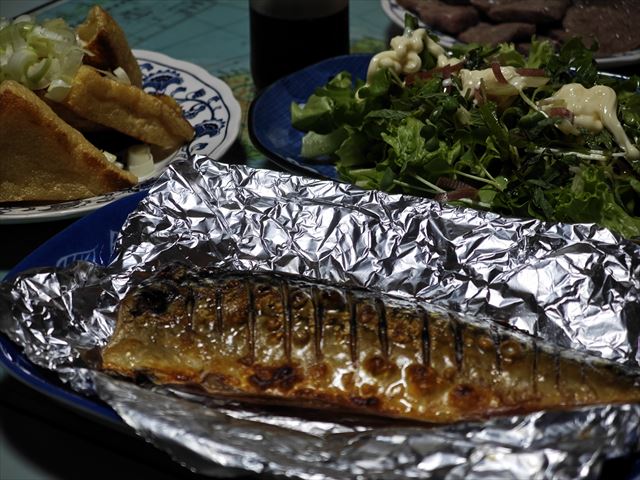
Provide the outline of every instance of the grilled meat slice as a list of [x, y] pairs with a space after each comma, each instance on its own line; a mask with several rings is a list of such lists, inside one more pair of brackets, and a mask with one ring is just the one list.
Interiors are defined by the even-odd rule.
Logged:
[[103, 370], [134, 378], [142, 374], [159, 384], [195, 384], [214, 395], [246, 400], [320, 407], [437, 423], [486, 418], [492, 416], [605, 403], [640, 401], [639, 374], [617, 364], [558, 349], [504, 327], [466, 320], [458, 315], [418, 303], [374, 293], [370, 291], [320, 283], [286, 275], [249, 272], [225, 272], [213, 269], [190, 269], [172, 264], [130, 291], [120, 305], [115, 332], [102, 354]]
[[640, 19], [640, 4], [635, 0], [575, 0], [573, 5], [568, 9], [563, 21], [563, 25], [566, 37], [581, 37], [586, 44], [590, 45], [594, 40], [598, 40], [599, 48], [596, 56], [604, 56], [640, 48], [640, 35], [637, 30]]
[[470, 43], [474, 42], [484, 44], [497, 45], [498, 43], [519, 41], [520, 40], [529, 40], [536, 30], [535, 24], [516, 22], [505, 23], [494, 25], [481, 22], [476, 25], [466, 30], [458, 35], [458, 39], [463, 42]]
[[451, 5], [439, 0], [399, 0], [398, 4], [416, 13], [422, 21], [434, 28], [450, 34], [457, 34], [478, 23], [479, 17], [477, 10], [469, 5]]
[[562, 19], [567, 9], [571, 3], [571, 0], [529, 0], [525, 1], [519, 0], [471, 0], [471, 4], [481, 10], [492, 20], [496, 22], [526, 22], [541, 23], [556, 22]]

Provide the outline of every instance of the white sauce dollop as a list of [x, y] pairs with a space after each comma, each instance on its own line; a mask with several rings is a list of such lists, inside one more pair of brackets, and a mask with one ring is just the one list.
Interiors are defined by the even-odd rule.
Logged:
[[525, 76], [518, 74], [515, 67], [507, 66], [502, 66], [500, 70], [507, 84], [499, 82], [492, 68], [481, 70], [470, 70], [464, 69], [460, 70], [460, 75], [462, 86], [462, 94], [465, 95], [470, 91], [472, 92], [476, 89], [483, 83], [487, 92], [491, 94], [506, 96], [516, 95], [525, 88], [530, 88], [542, 86], [548, 82], [550, 78], [538, 76]]
[[411, 35], [402, 35], [394, 37], [390, 43], [391, 49], [377, 54], [371, 59], [368, 69], [367, 78], [370, 79], [375, 72], [383, 68], [389, 68], [398, 74], [408, 74], [418, 72], [422, 66], [422, 62], [420, 55], [426, 46], [427, 50], [437, 58], [437, 66], [440, 67], [457, 63], [461, 60], [447, 57], [445, 50], [428, 36], [424, 28], [420, 28], [411, 32]]
[[553, 107], [564, 107], [574, 115], [572, 121], [566, 119], [559, 123], [558, 127], [564, 134], [580, 135], [578, 128], [582, 128], [598, 134], [605, 126], [611, 133], [620, 147], [624, 149], [628, 159], [640, 160], [640, 151], [630, 141], [617, 117], [617, 97], [615, 91], [609, 87], [600, 85], [587, 89], [579, 83], [565, 84], [552, 96], [539, 102], [542, 109], [547, 112]]

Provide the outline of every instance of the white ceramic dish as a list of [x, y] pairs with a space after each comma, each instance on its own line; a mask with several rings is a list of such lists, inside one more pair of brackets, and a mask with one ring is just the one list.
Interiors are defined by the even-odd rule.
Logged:
[[152, 174], [140, 179], [140, 183], [132, 188], [85, 199], [40, 205], [20, 206], [0, 206], [0, 224], [41, 222], [79, 217], [107, 204], [143, 189], [159, 176], [167, 165], [175, 159], [194, 154], [200, 154], [218, 158], [225, 153], [240, 133], [241, 115], [240, 106], [228, 85], [202, 68], [189, 62], [181, 61], [156, 52], [141, 50], [133, 50], [143, 72], [143, 88], [149, 93], [161, 93], [172, 96], [181, 106], [187, 119], [195, 128], [195, 136], [192, 141], [164, 158], [156, 159], [155, 169]]

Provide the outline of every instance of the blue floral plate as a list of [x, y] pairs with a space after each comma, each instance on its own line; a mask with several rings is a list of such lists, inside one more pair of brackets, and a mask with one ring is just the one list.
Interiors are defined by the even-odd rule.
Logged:
[[200, 154], [218, 158], [226, 152], [239, 135], [241, 122], [241, 108], [228, 85], [199, 66], [172, 58], [160, 53], [143, 50], [133, 50], [143, 72], [143, 89], [149, 93], [170, 95], [182, 106], [185, 117], [195, 129], [195, 137], [190, 143], [162, 158], [156, 158], [154, 173], [140, 179], [140, 183], [132, 188], [109, 193], [86, 199], [40, 205], [18, 206], [0, 206], [0, 224], [40, 222], [78, 217], [93, 211], [104, 205], [146, 188], [157, 178], [172, 160], [194, 154]]

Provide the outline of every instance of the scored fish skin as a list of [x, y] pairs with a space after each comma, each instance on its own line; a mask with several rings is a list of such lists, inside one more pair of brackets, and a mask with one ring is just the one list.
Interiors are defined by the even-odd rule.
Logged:
[[558, 409], [597, 404], [640, 402], [640, 377], [636, 371], [611, 362], [563, 350], [496, 324], [484, 324], [422, 303], [399, 299], [362, 289], [332, 285], [283, 274], [229, 271], [170, 265], [130, 291], [120, 304], [115, 332], [102, 353], [103, 370], [134, 378], [142, 374], [159, 384], [196, 384], [211, 394], [250, 400], [257, 399], [278, 404], [308, 405], [437, 423], [479, 419], [499, 414], [518, 414], [547, 409]]

